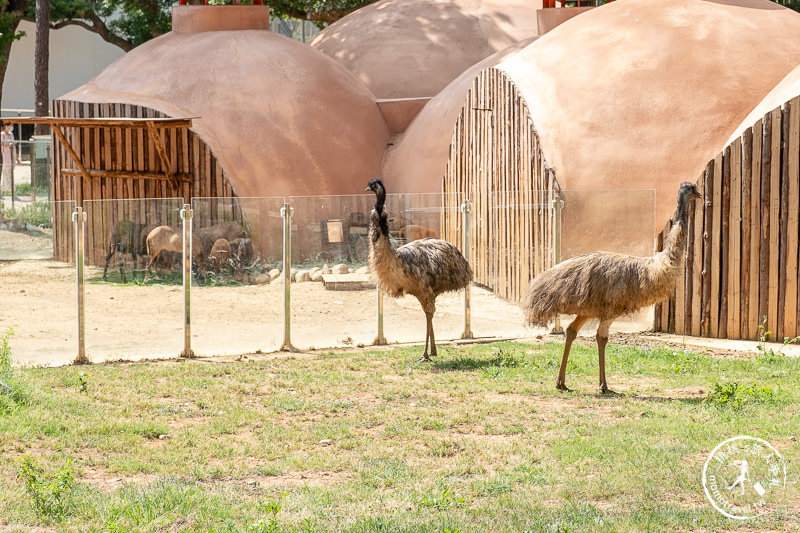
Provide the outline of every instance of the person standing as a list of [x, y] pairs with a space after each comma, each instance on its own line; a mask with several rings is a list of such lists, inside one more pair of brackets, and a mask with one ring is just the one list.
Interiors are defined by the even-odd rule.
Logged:
[[17, 162], [16, 158], [15, 141], [12, 129], [12, 124], [8, 121], [4, 121], [2, 125], [2, 132], [0, 132], [0, 149], [2, 153], [2, 173], [0, 179], [0, 192], [10, 191], [13, 195], [12, 187], [13, 183], [13, 171], [14, 167]]

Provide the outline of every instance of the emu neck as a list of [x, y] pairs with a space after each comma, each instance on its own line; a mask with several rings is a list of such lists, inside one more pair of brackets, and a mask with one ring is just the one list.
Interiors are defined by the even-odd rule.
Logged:
[[678, 205], [673, 216], [673, 225], [666, 238], [663, 252], [667, 257], [669, 263], [673, 266], [680, 266], [684, 257], [686, 245], [686, 229], [688, 224], [689, 212], [689, 199], [685, 196], [681, 195], [678, 201]]

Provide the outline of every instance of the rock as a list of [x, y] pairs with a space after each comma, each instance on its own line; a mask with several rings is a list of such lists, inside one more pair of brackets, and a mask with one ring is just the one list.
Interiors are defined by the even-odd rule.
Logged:
[[312, 275], [318, 272], [321, 272], [322, 268], [320, 267], [315, 267], [311, 269], [310, 269], [309, 273]]
[[302, 270], [297, 272], [296, 272], [294, 276], [294, 281], [297, 282], [305, 282], [310, 281], [310, 272], [307, 270]]
[[338, 264], [331, 268], [333, 274], [345, 274], [349, 273], [350, 270], [348, 266], [344, 264]]
[[319, 441], [319, 444], [323, 446], [327, 446], [333, 443], [331, 439], [323, 439]]
[[321, 269], [320, 269], [315, 272], [312, 271], [311, 275], [310, 273], [310, 277], [311, 281], [317, 282], [322, 281], [323, 277], [323, 273]]
[[270, 281], [274, 281], [276, 279], [281, 276], [282, 272], [278, 269], [271, 269], [268, 274], [270, 278]]
[[370, 273], [368, 264], [363, 266], [355, 270], [355, 273], [358, 274], [363, 274], [365, 275]]
[[253, 283], [260, 285], [269, 283], [273, 280], [269, 274], [260, 274], [252, 278]]
[[291, 268], [290, 271], [290, 279], [295, 279], [295, 277], [298, 271], [299, 270], [295, 268]]

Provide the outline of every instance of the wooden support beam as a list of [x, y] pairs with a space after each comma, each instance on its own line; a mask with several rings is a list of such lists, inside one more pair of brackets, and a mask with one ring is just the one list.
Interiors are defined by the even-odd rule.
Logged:
[[62, 175], [69, 176], [82, 176], [88, 179], [95, 178], [134, 179], [165, 181], [173, 181], [179, 184], [183, 182], [191, 183], [192, 178], [190, 174], [184, 173], [168, 175], [164, 173], [152, 172], [123, 171], [113, 170], [86, 170], [86, 175], [81, 170], [69, 168], [62, 168], [60, 171]]
[[160, 118], [122, 117], [3, 117], [2, 120], [7, 120], [17, 124], [57, 124], [63, 127], [115, 127], [144, 129], [148, 127], [147, 122], [152, 122], [161, 128], [191, 128], [193, 119], [199, 117]]
[[168, 155], [167, 154], [163, 139], [158, 130], [153, 120], [148, 120], [146, 123], [148, 130], [153, 140], [157, 152], [165, 172], [172, 186], [176, 193], [180, 191], [180, 183], [176, 178], [173, 173]]
[[[81, 175], [86, 179], [90, 179], [90, 176], [87, 170], [83, 164], [80, 157], [73, 148], [66, 138], [58, 123], [50, 123], [53, 131], [59, 139], [75, 163], [77, 165]], [[78, 199], [76, 199], [79, 205], [82, 205], [83, 197], [83, 187], [78, 188], [81, 192]]]

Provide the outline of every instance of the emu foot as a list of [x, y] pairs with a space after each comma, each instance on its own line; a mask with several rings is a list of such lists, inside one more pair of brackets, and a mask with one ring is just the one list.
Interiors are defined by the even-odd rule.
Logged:
[[624, 394], [615, 391], [610, 389], [607, 387], [602, 387], [601, 385], [599, 392], [601, 395], [618, 396], [624, 396]]
[[418, 361], [419, 362], [430, 362], [431, 360], [427, 352], [424, 352]]
[[567, 388], [564, 382], [557, 382], [556, 387], [556, 389], [565, 392], [572, 392], [572, 389]]

